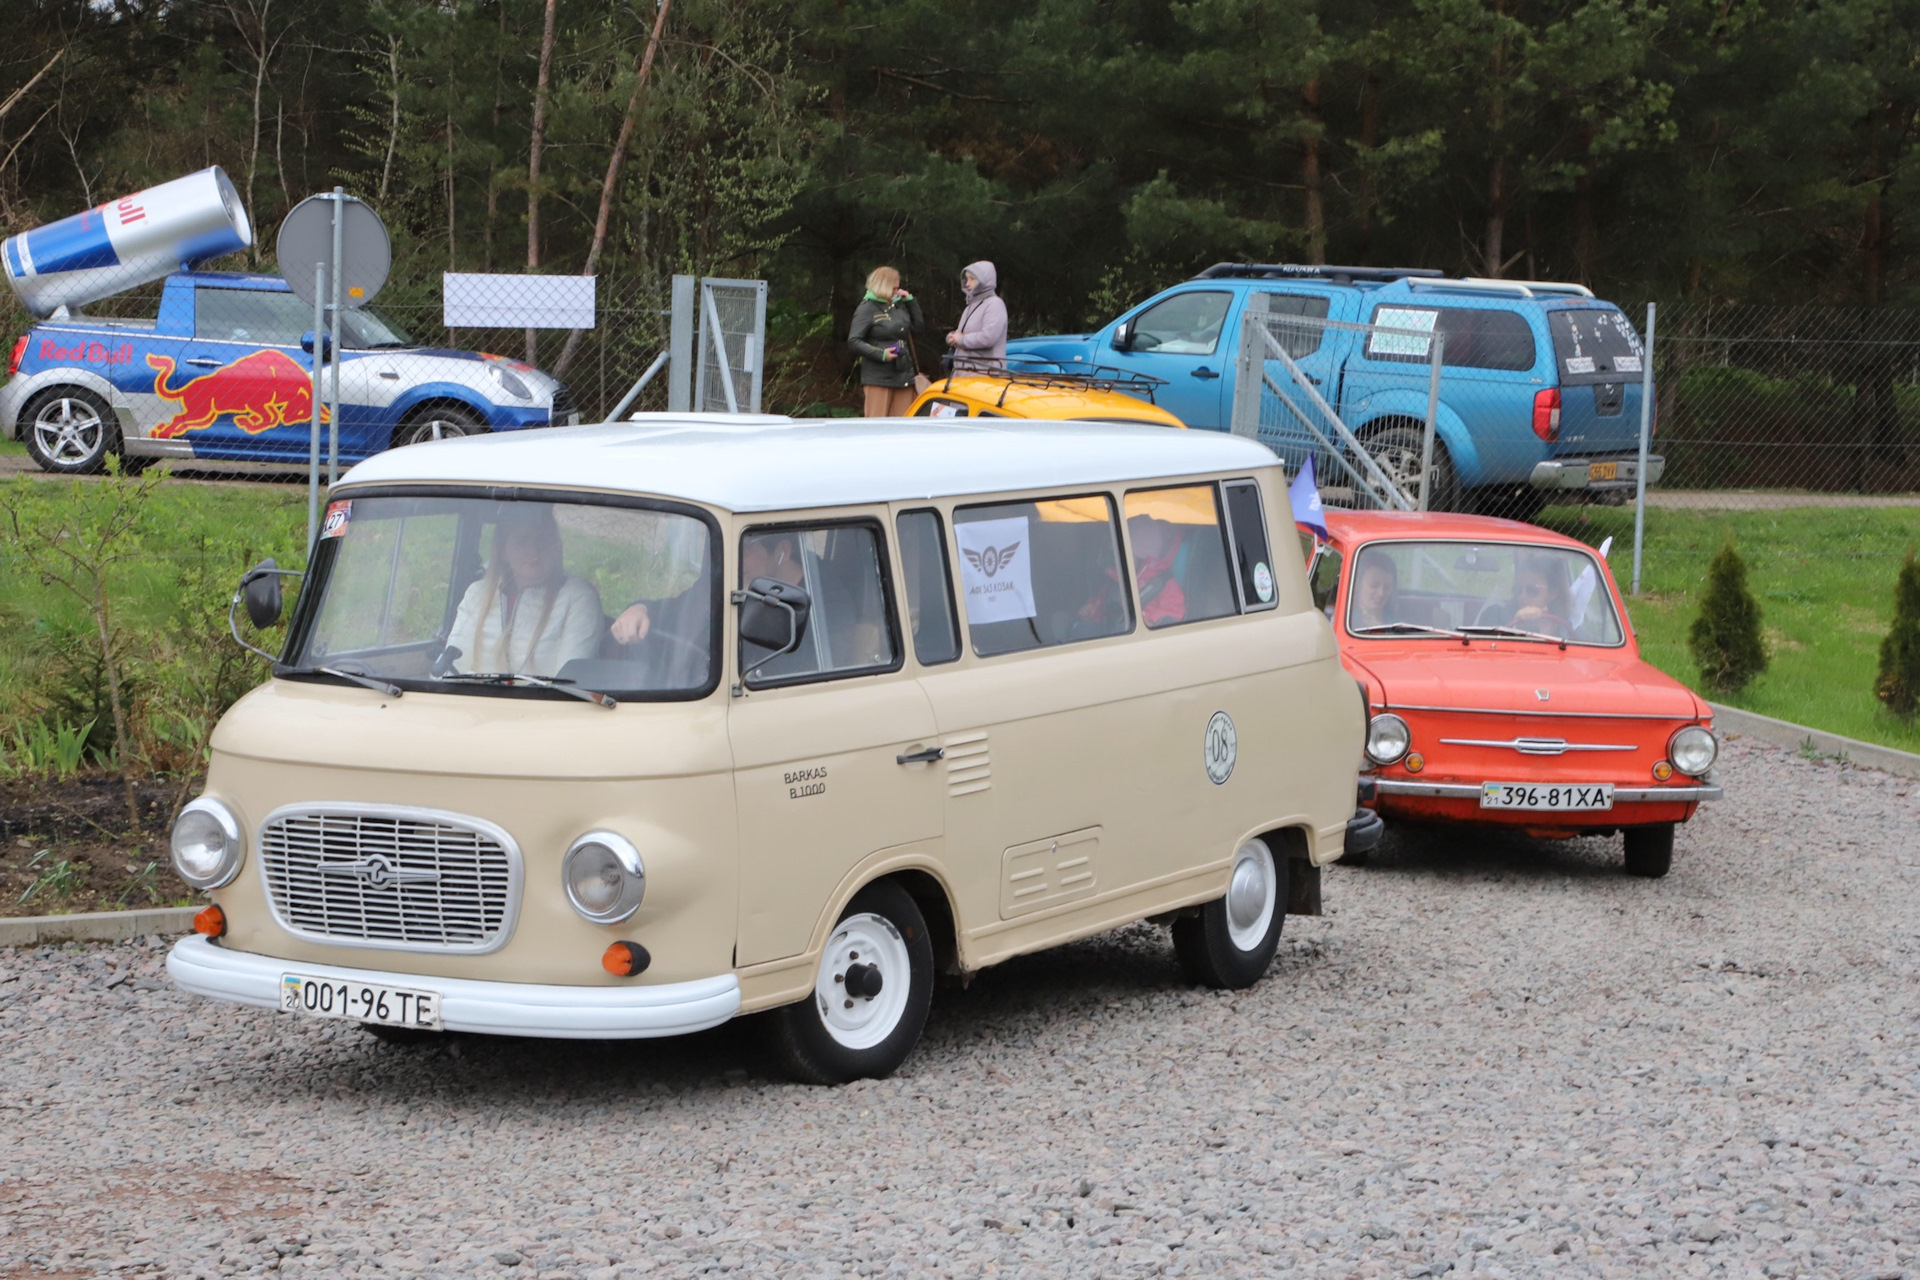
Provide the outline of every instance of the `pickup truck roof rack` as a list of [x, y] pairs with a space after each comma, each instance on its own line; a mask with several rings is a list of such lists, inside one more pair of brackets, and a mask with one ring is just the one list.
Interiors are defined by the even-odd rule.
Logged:
[[1497, 279], [1471, 277], [1463, 279], [1445, 279], [1412, 281], [1410, 287], [1433, 289], [1499, 293], [1531, 298], [1542, 295], [1562, 295], [1594, 298], [1592, 290], [1583, 285], [1567, 282]]
[[1223, 262], [1214, 264], [1197, 275], [1196, 279], [1244, 278], [1267, 279], [1290, 278], [1327, 279], [1340, 283], [1357, 281], [1374, 282], [1390, 282], [1405, 279], [1444, 279], [1444, 271], [1425, 268], [1391, 268], [1310, 264], [1260, 264]]

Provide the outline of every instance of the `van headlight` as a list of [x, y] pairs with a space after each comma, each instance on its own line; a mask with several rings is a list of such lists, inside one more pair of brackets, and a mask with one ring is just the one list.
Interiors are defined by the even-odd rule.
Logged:
[[1688, 776], [1701, 777], [1709, 771], [1717, 758], [1718, 744], [1714, 735], [1702, 726], [1690, 725], [1677, 730], [1669, 740], [1668, 756], [1675, 768]]
[[584, 918], [598, 924], [614, 924], [628, 919], [639, 908], [645, 892], [645, 870], [637, 849], [626, 839], [612, 832], [595, 831], [579, 837], [564, 855], [562, 871], [566, 893], [574, 909]]
[[173, 824], [170, 837], [171, 861], [178, 875], [192, 887], [203, 890], [221, 887], [231, 882], [239, 872], [244, 852], [244, 842], [239, 822], [230, 810], [216, 799], [203, 795], [187, 805]]
[[1382, 713], [1370, 717], [1365, 750], [1367, 755], [1375, 764], [1384, 766], [1394, 764], [1405, 756], [1411, 745], [1410, 729], [1401, 717], [1391, 713]]

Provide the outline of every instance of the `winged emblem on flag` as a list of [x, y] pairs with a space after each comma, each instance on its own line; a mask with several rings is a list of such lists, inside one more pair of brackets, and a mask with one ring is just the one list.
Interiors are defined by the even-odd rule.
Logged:
[[1000, 548], [988, 547], [980, 551], [963, 548], [963, 553], [974, 569], [987, 578], [995, 577], [1011, 563], [1022, 543], [1016, 542]]

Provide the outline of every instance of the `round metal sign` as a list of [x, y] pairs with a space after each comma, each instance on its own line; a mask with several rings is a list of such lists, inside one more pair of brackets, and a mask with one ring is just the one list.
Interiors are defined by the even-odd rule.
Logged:
[[295, 295], [310, 306], [315, 304], [316, 264], [320, 269], [321, 302], [331, 304], [335, 206], [344, 220], [341, 229], [341, 306], [354, 310], [370, 303], [386, 282], [391, 262], [390, 240], [383, 222], [369, 205], [350, 195], [317, 194], [302, 201], [285, 218], [278, 233], [276, 252], [280, 270]]
[[1223, 710], [1214, 712], [1207, 726], [1203, 750], [1203, 760], [1209, 780], [1216, 785], [1224, 785], [1232, 775], [1237, 758], [1237, 735], [1231, 716]]

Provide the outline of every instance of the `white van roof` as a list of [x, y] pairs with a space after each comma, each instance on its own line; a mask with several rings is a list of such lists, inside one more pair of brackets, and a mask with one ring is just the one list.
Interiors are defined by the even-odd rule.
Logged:
[[1276, 455], [1257, 441], [1210, 431], [1139, 425], [1006, 419], [795, 419], [765, 415], [647, 414], [637, 421], [582, 427], [514, 431], [389, 450], [355, 466], [340, 482], [344, 486], [452, 483], [617, 490], [683, 499], [737, 512], [842, 506], [1080, 485], [1094, 485], [1278, 465]]

